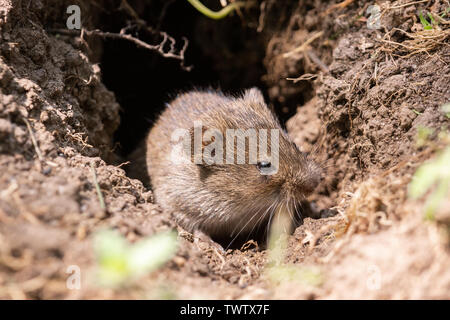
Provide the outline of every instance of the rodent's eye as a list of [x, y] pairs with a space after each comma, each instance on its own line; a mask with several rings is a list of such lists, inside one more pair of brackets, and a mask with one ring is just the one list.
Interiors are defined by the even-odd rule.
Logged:
[[258, 162], [257, 163], [257, 167], [259, 170], [263, 168], [270, 168], [271, 166], [271, 162], [267, 161], [260, 161]]

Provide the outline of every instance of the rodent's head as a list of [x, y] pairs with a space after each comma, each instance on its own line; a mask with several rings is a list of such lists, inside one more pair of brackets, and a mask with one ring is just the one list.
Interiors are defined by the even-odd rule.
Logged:
[[[255, 164], [249, 164], [247, 160], [244, 164], [200, 164], [200, 177], [206, 184], [220, 192], [225, 192], [245, 201], [255, 202], [255, 207], [266, 202], [293, 202], [297, 203], [305, 200], [308, 195], [312, 193], [319, 183], [321, 176], [321, 171], [319, 166], [304, 153], [302, 153], [294, 143], [286, 137], [284, 133], [280, 133], [279, 150], [279, 155], [278, 160], [273, 161], [273, 156], [258, 158]], [[274, 173], [267, 174], [269, 170], [274, 170]]]
[[[210, 193], [214, 193], [218, 199], [225, 202], [230, 215], [235, 216], [235, 220], [242, 221], [246, 216], [251, 227], [269, 218], [279, 205], [285, 205], [290, 214], [294, 214], [299, 202], [303, 201], [316, 187], [320, 181], [320, 167], [304, 153], [303, 154], [282, 128], [272, 112], [267, 108], [262, 95], [257, 89], [249, 89], [244, 95], [233, 102], [235, 106], [227, 109], [224, 114], [214, 115], [209, 119], [203, 118], [207, 124], [203, 129], [203, 155], [210, 154], [211, 159], [216, 161], [198, 163], [200, 179], [203, 185]], [[239, 165], [237, 157], [239, 150], [239, 133], [233, 132], [236, 136], [228, 135], [228, 129], [242, 129], [240, 139], [246, 143], [240, 145], [245, 147], [245, 162]], [[211, 146], [217, 142], [216, 135], [207, 132], [210, 126], [216, 126], [223, 142], [223, 155], [218, 155], [217, 150], [220, 145]], [[248, 136], [253, 133], [255, 129], [257, 146], [252, 155], [251, 140]], [[228, 144], [232, 143], [234, 151], [233, 159], [227, 158], [229, 154]], [[267, 156], [260, 152], [263, 142], [267, 143]], [[265, 137], [263, 131], [267, 131], [267, 136], [261, 140], [261, 135]], [[219, 159], [223, 159], [223, 163], [217, 163]]]

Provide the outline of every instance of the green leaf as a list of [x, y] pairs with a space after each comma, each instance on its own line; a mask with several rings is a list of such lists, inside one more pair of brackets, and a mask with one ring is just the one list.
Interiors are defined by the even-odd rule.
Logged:
[[101, 285], [110, 286], [117, 286], [150, 272], [156, 269], [166, 262], [171, 259], [176, 252], [177, 245], [176, 232], [165, 232], [143, 239], [135, 244], [131, 244], [115, 230], [103, 230], [94, 235], [94, 251], [97, 257], [98, 269], [98, 280]]
[[425, 19], [421, 11], [419, 14], [419, 18], [425, 30], [430, 30], [432, 29], [432, 25]]
[[322, 285], [324, 281], [322, 273], [318, 270], [305, 267], [300, 267], [295, 265], [289, 264], [283, 264], [281, 265], [269, 267], [266, 269], [266, 273], [269, 279], [270, 280], [275, 283], [289, 283], [296, 282], [300, 284], [305, 284], [313, 286], [318, 286]]
[[418, 168], [412, 179], [412, 181], [409, 186], [408, 193], [409, 197], [413, 199], [417, 199], [424, 195], [429, 189], [433, 184], [435, 184], [439, 177], [439, 167], [433, 163], [425, 164]]
[[446, 177], [448, 178], [441, 180], [437, 188], [434, 193], [433, 192], [427, 200], [427, 201], [425, 205], [425, 218], [428, 220], [434, 220], [434, 215], [440, 204], [445, 198], [448, 194], [448, 192], [450, 184], [450, 177]]
[[408, 197], [412, 199], [417, 199], [425, 195], [434, 185], [438, 185], [427, 198], [424, 206], [425, 210], [425, 218], [430, 220], [434, 219], [434, 215], [442, 201], [449, 194], [450, 182], [450, 147], [448, 147], [432, 161], [424, 164], [417, 169], [408, 187]]
[[99, 275], [99, 280], [102, 284], [111, 285], [115, 285], [123, 281], [128, 276], [129, 272], [126, 258], [127, 244], [124, 238], [122, 238], [118, 232], [111, 230], [104, 230], [97, 233], [94, 237], [94, 251], [96, 254], [98, 265], [100, 270]]
[[143, 273], [152, 271], [156, 269], [172, 258], [175, 253], [177, 248], [176, 233], [172, 232], [164, 232], [143, 240], [137, 243], [130, 249], [129, 256], [129, 266], [138, 273], [143, 271]]
[[438, 24], [435, 20], [431, 14], [431, 13], [428, 12], [427, 14], [430, 19], [432, 25], [438, 25]]
[[429, 138], [429, 136], [433, 134], [434, 133], [434, 129], [422, 126], [418, 126], [417, 129], [417, 146], [422, 146], [426, 144]]
[[441, 108], [442, 112], [445, 113], [446, 117], [449, 118], [450, 118], [450, 103], [445, 103]]

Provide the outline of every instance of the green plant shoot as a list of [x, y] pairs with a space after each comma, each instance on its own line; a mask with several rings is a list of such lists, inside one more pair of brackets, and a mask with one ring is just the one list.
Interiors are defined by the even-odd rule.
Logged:
[[423, 15], [421, 11], [419, 14], [419, 17], [420, 21], [424, 28], [424, 30], [431, 30], [432, 28], [432, 26], [426, 19]]
[[303, 267], [301, 268], [292, 264], [287, 264], [283, 262], [288, 245], [288, 234], [292, 227], [292, 220], [289, 214], [283, 210], [284, 206], [278, 209], [273, 218], [273, 222], [270, 229], [268, 252], [268, 260], [265, 271], [268, 278], [274, 284], [296, 282], [313, 286], [320, 286], [323, 282], [323, 278], [320, 271], [311, 268]]
[[235, 2], [231, 3], [219, 11], [213, 11], [208, 8], [204, 5], [198, 0], [187, 0], [191, 5], [204, 15], [212, 19], [218, 20], [223, 18], [233, 11], [245, 5], [243, 2]]

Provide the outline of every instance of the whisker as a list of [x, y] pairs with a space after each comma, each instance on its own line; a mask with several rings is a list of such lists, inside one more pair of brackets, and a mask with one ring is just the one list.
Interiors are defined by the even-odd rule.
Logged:
[[[244, 231], [246, 227], [261, 211], [261, 208], [260, 210], [256, 210], [255, 212], [252, 216], [247, 222], [239, 231], [234, 237], [225, 250], [228, 250], [229, 248], [243, 231]], [[248, 234], [247, 239], [253, 231], [256, 226], [258, 225], [261, 220], [262, 217], [266, 215], [266, 213], [270, 210], [271, 206], [269, 206], [264, 213], [265, 214], [260, 215], [259, 219], [257, 221], [253, 227], [250, 233]], [[234, 233], [234, 232], [240, 224], [241, 223], [237, 224], [232, 233], [232, 237]], [[241, 219], [241, 222], [245, 217], [244, 215]]]
[[[296, 225], [300, 225], [302, 220], [301, 212], [299, 212], [298, 206], [298, 202], [296, 199], [293, 201], [295, 213], [295, 221], [294, 221]], [[297, 216], [300, 215], [300, 217]]]
[[256, 223], [252, 228], [250, 232], [247, 236], [246, 241], [250, 238], [249, 237], [253, 232], [255, 228], [255, 227], [259, 226], [261, 221], [264, 221], [264, 219], [266, 216], [268, 214], [275, 203], [275, 202], [270, 205], [260, 217]]
[[230, 247], [241, 233], [241, 232], [246, 229], [245, 228], [253, 219], [259, 212], [260, 211], [256, 211], [252, 216], [247, 222], [240, 230], [228, 245], [225, 250], [225, 251], [229, 249]]

